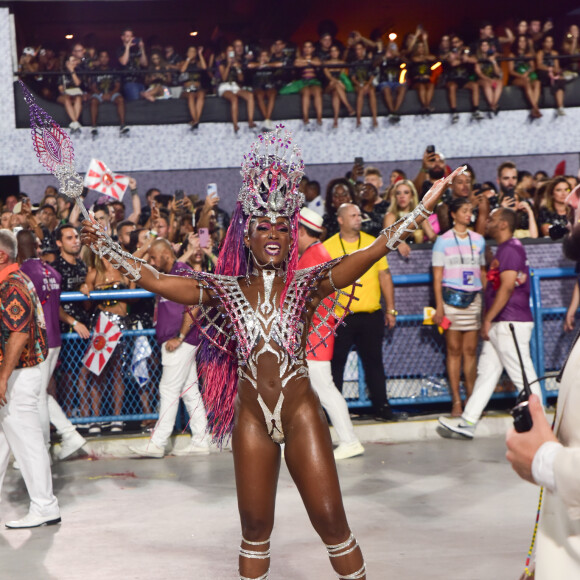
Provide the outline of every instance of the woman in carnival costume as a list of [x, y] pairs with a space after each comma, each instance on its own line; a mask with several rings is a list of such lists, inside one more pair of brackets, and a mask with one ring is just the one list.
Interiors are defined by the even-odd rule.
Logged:
[[[194, 320], [204, 335], [200, 368], [205, 378], [204, 401], [214, 441], [221, 443], [231, 435], [242, 536], [239, 559], [240, 580], [267, 580], [270, 566], [270, 535], [273, 528], [276, 491], [281, 459], [281, 443], [285, 443], [284, 457], [291, 475], [298, 488], [313, 526], [324, 542], [334, 571], [341, 580], [366, 580], [366, 572], [362, 553], [349, 527], [344, 510], [328, 425], [319, 401], [309, 382], [305, 353], [321, 344], [335, 311], [321, 303], [330, 295], [335, 303], [341, 295], [352, 301], [352, 291], [346, 292], [373, 263], [395, 248], [427, 218], [448, 184], [463, 167], [436, 183], [413, 212], [383, 231], [372, 245], [344, 257], [303, 270], [296, 270], [299, 209], [305, 199], [298, 189], [304, 166], [289, 133], [279, 126], [275, 131], [261, 135], [242, 164], [243, 183], [231, 223], [214, 273], [194, 272], [191, 278], [164, 275], [120, 248], [92, 220], [83, 222], [82, 241], [144, 288], [175, 302], [199, 307], [201, 315]], [[308, 342], [312, 316], [321, 304], [314, 333], [319, 341]], [[62, 168], [52, 169], [59, 178], [67, 179]]]

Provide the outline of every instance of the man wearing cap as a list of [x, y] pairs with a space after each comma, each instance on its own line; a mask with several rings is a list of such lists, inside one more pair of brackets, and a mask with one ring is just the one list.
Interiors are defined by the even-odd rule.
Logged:
[[[310, 336], [311, 343], [318, 344], [314, 352], [307, 354], [307, 363], [312, 387], [316, 392], [335, 429], [339, 443], [338, 447], [334, 450], [335, 459], [344, 459], [364, 454], [364, 448], [356, 437], [345, 400], [334, 384], [331, 369], [331, 363], [334, 347], [334, 334], [323, 324], [319, 331], [324, 339], [323, 343], [313, 331]], [[323, 220], [319, 214], [304, 206], [300, 212], [298, 234], [298, 249], [300, 257], [298, 264], [299, 269], [311, 267], [330, 260], [330, 256], [319, 238], [323, 230], [322, 226]], [[318, 323], [319, 319], [315, 313], [313, 320], [313, 325]], [[324, 313], [324, 306], [320, 306], [319, 311]]]
[[52, 479], [48, 452], [44, 442], [39, 413], [39, 400], [41, 385], [41, 364], [47, 356], [47, 339], [44, 319], [37, 295], [31, 282], [20, 270], [17, 261], [17, 243], [14, 234], [3, 228], [0, 232], [0, 486], [4, 479], [11, 451], [18, 463], [30, 498], [28, 514], [19, 520], [7, 522], [6, 528], [29, 528], [55, 524], [61, 521], [58, 502], [53, 493]]
[[[395, 327], [397, 312], [394, 305], [394, 288], [386, 257], [376, 262], [358, 281], [359, 285], [355, 291], [355, 300], [350, 305], [351, 313], [345, 319], [345, 324], [337, 329], [334, 352], [331, 365], [334, 382], [341, 392], [344, 370], [350, 349], [354, 344], [362, 363], [372, 402], [375, 419], [379, 421], [390, 421], [396, 419], [387, 399], [385, 374], [382, 359], [382, 348], [385, 325], [391, 328]], [[341, 230], [323, 243], [332, 258], [346, 255], [370, 245], [376, 238], [361, 231], [362, 215], [359, 207], [346, 202], [337, 209], [337, 221]], [[381, 307], [381, 293], [384, 297], [387, 311], [384, 317]]]

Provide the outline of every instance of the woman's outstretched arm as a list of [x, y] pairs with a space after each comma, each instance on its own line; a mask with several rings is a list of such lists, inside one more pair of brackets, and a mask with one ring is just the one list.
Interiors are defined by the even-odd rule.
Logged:
[[[116, 269], [117, 268], [130, 279], [135, 281], [141, 288], [162, 296], [171, 301], [186, 305], [197, 305], [200, 301], [200, 283], [194, 278], [168, 275], [159, 272], [154, 268], [142, 260], [137, 259], [126, 252], [126, 257], [117, 253], [104, 255]], [[82, 225], [81, 236], [81, 242], [91, 248], [103, 244], [103, 236], [98, 234], [99, 228], [96, 222], [85, 220]], [[210, 292], [205, 292], [202, 296], [202, 303], [211, 300]], [[133, 274], [137, 272], [138, 278]]]
[[394, 249], [418, 227], [434, 209], [438, 201], [454, 178], [466, 168], [462, 165], [445, 178], [438, 180], [425, 195], [420, 205], [412, 212], [388, 228], [382, 231], [378, 238], [368, 247], [358, 250], [346, 256], [332, 270], [332, 281], [326, 279], [321, 283], [319, 294], [324, 296], [333, 292], [332, 283], [337, 288], [344, 288], [353, 284], [377, 261]]

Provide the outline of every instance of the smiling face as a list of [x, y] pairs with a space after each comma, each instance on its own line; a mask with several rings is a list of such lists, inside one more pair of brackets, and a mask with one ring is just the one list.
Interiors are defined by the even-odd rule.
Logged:
[[245, 239], [245, 244], [251, 251], [258, 266], [270, 266], [279, 267], [288, 257], [292, 240], [290, 232], [289, 220], [284, 217], [277, 217], [276, 222], [272, 223], [268, 217], [259, 217], [252, 219], [250, 226], [249, 234]]

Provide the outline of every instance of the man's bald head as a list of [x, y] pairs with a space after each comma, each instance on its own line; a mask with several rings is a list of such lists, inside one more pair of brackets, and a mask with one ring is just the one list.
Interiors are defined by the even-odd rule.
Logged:
[[346, 203], [340, 206], [337, 211], [337, 221], [340, 227], [340, 231], [341, 235], [352, 236], [357, 235], [361, 231], [362, 221], [362, 217], [360, 209], [356, 204]]
[[149, 256], [148, 263], [161, 272], [165, 273], [169, 273], [173, 267], [176, 257], [170, 242], [165, 239], [157, 239], [151, 246], [149, 250]]

